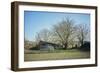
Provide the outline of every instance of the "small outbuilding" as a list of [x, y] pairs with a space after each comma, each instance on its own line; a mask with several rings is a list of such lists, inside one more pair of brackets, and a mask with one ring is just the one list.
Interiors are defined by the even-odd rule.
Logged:
[[53, 50], [63, 48], [61, 45], [53, 43], [42, 41], [40, 41], [37, 46], [39, 50]]

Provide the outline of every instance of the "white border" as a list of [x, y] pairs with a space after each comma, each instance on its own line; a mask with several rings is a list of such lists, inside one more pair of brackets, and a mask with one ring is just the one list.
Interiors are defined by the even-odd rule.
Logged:
[[[75, 65], [90, 64], [95, 64], [95, 24], [94, 26], [95, 22], [95, 11], [91, 9], [85, 9], [71, 8], [67, 8], [53, 7], [35, 6], [28, 6], [20, 5], [19, 8], [19, 32], [18, 30], [19, 34], [19, 56], [18, 54], [19, 60], [19, 68], [29, 68], [33, 67], [31, 68], [38, 67], [42, 67], [55, 66], [70, 65]], [[91, 24], [91, 30], [92, 28], [91, 32], [93, 32], [89, 34], [91, 34], [91, 58], [89, 59], [77, 59], [73, 60], [75, 59], [71, 60], [63, 60], [49, 61], [38, 61], [28, 62], [24, 62], [24, 10], [35, 11], [42, 11], [57, 12], [69, 12], [73, 13], [71, 12], [76, 13], [89, 13], [91, 18], [90, 20]]]

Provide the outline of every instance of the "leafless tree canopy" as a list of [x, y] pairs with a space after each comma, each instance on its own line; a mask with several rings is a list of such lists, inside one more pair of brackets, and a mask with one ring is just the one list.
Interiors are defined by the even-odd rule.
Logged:
[[37, 42], [41, 40], [44, 41], [49, 41], [50, 39], [49, 40], [50, 35], [50, 31], [48, 29], [44, 29], [42, 30], [39, 32], [38, 32], [36, 36], [36, 40]]
[[56, 36], [57, 34], [57, 38], [58, 37], [60, 42], [61, 42], [64, 47], [65, 50], [68, 46], [68, 42], [70, 41], [71, 37], [74, 32], [74, 21], [68, 18], [66, 18], [66, 19], [62, 21], [56, 25], [54, 25], [54, 31]]
[[77, 37], [80, 44], [83, 45], [85, 40], [87, 36], [88, 33], [89, 35], [89, 26], [88, 28], [87, 24], [81, 24], [77, 26], [77, 30], [76, 34], [77, 32]]

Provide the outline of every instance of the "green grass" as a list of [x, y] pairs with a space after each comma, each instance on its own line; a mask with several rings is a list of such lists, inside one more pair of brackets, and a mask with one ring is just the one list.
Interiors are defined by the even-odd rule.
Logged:
[[24, 55], [24, 60], [27, 61], [32, 61], [45, 60], [55, 60], [68, 59], [79, 59], [90, 58], [90, 53], [89, 52], [85, 52], [81, 51], [74, 49], [76, 50], [62, 50], [48, 51], [41, 51], [43, 52], [39, 51], [26, 51]]

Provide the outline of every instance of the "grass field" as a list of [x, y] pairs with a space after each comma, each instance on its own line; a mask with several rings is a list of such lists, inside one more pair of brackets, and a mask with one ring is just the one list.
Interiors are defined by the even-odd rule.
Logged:
[[68, 59], [81, 59], [90, 58], [90, 52], [83, 51], [79, 51], [79, 50], [74, 49], [72, 50], [62, 50], [58, 51], [60, 50], [52, 51], [47, 51], [49, 52], [45, 51], [40, 52], [42, 51], [25, 51], [24, 57], [24, 61], [33, 61], [46, 60], [55, 60]]

